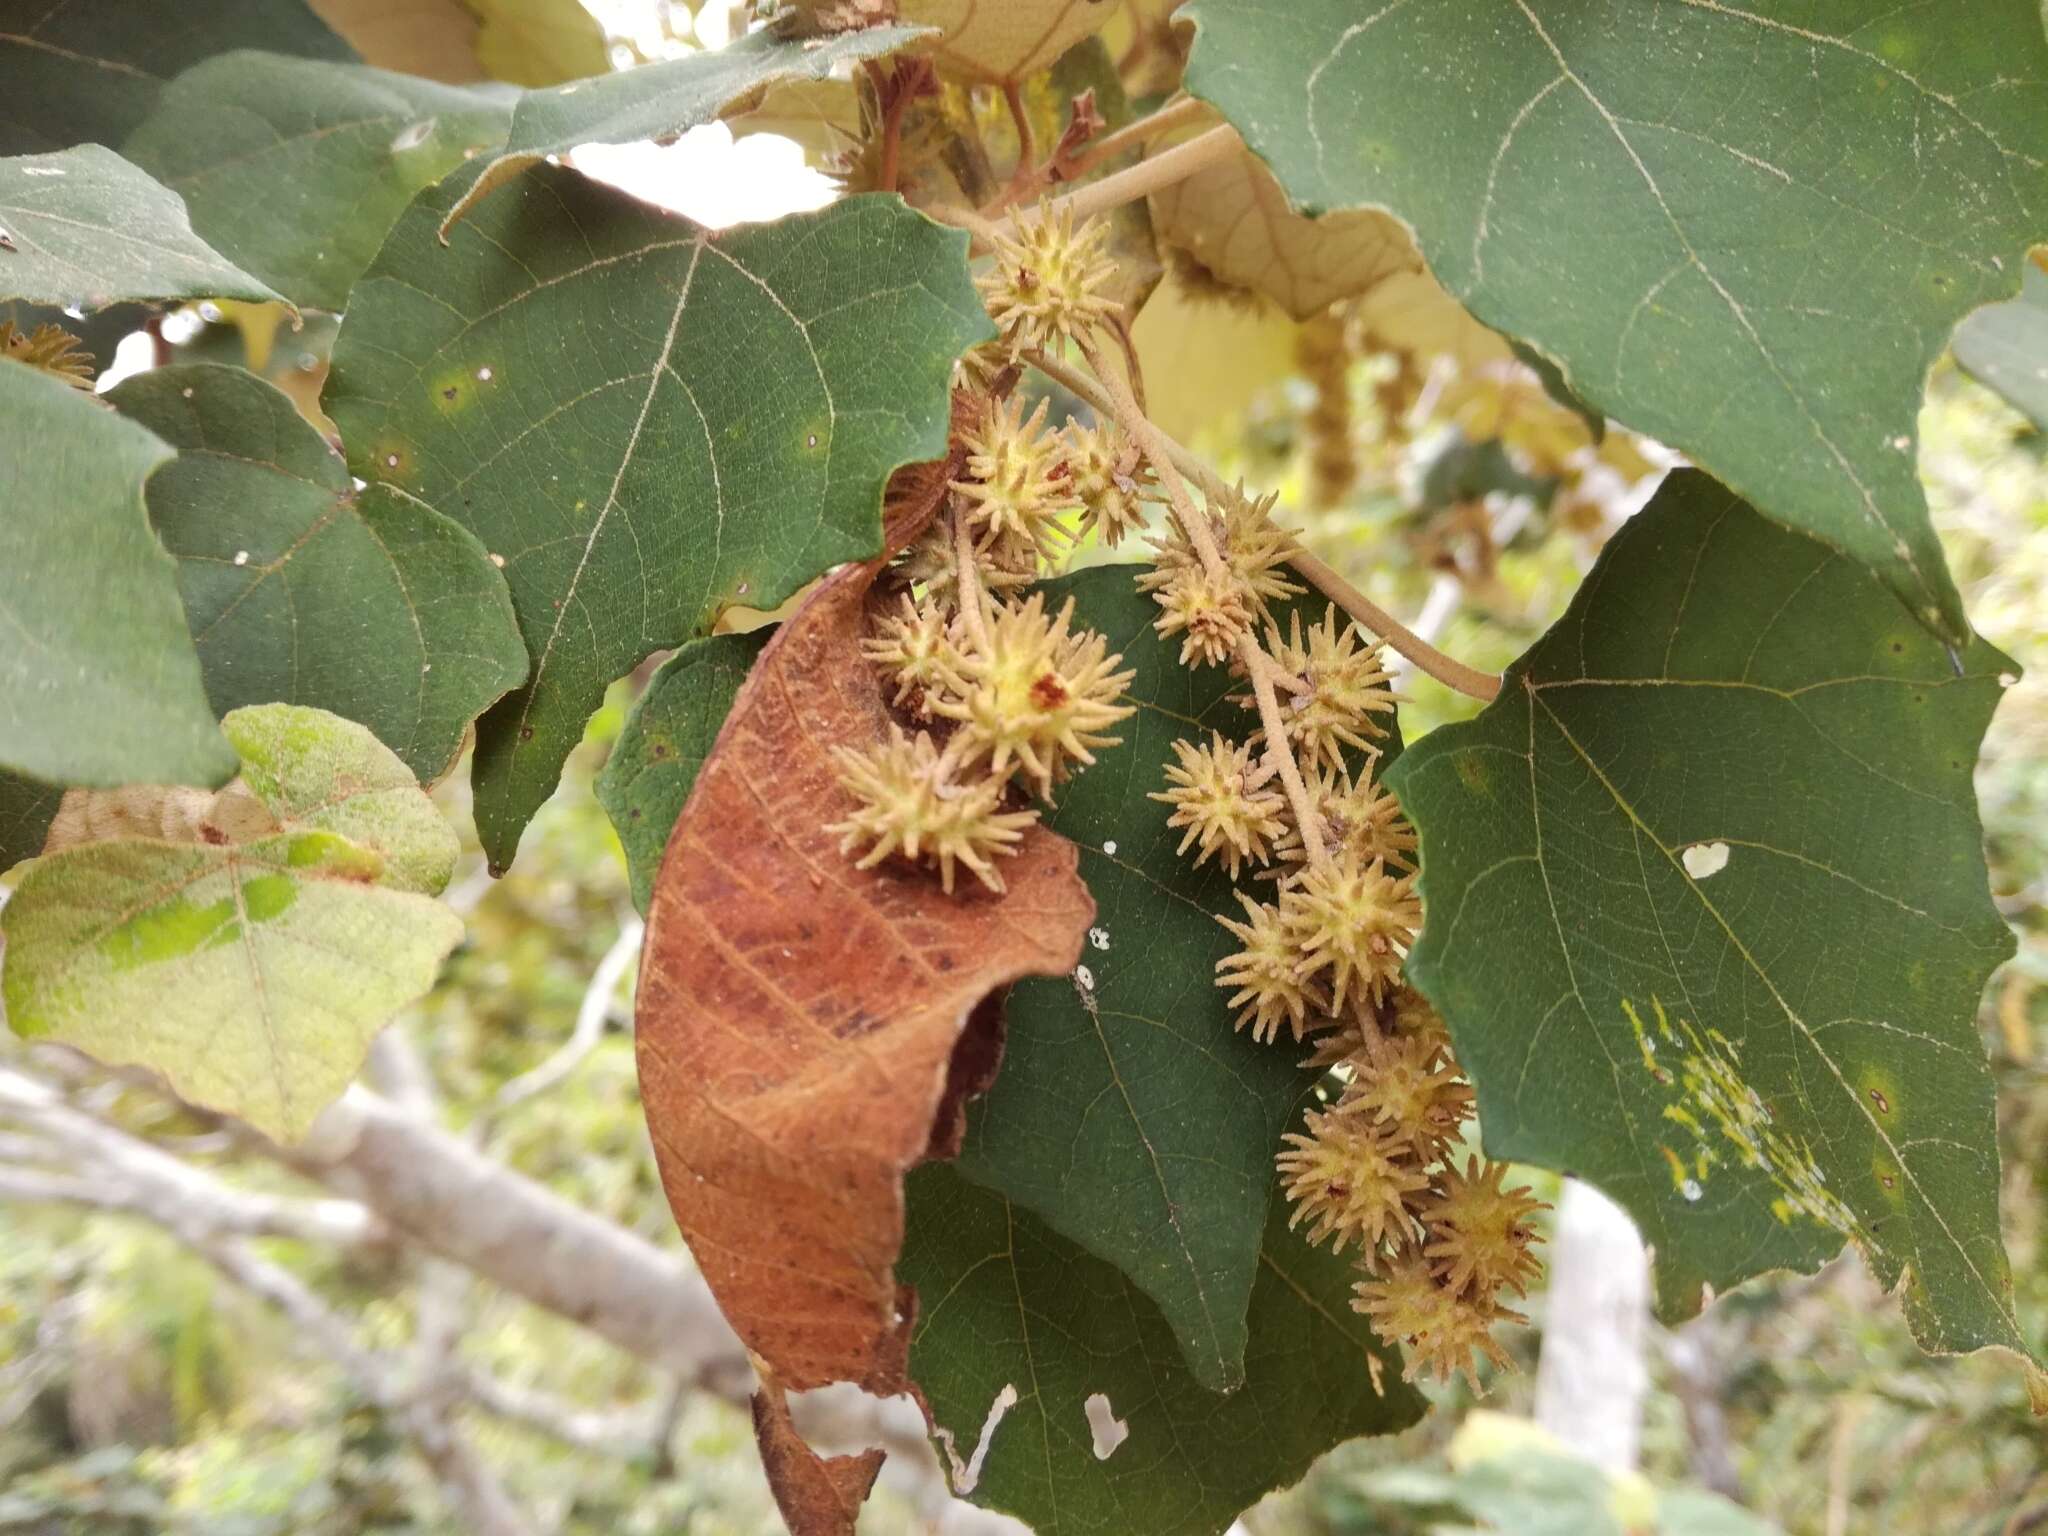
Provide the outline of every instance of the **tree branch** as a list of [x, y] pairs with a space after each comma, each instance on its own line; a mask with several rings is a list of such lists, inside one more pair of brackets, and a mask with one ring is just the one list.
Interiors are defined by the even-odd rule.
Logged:
[[598, 964], [581, 1001], [571, 1035], [565, 1043], [536, 1067], [504, 1083], [490, 1112], [493, 1122], [520, 1104], [553, 1090], [569, 1078], [600, 1042], [617, 987], [638, 956], [645, 925], [637, 915], [627, 915], [618, 934]]

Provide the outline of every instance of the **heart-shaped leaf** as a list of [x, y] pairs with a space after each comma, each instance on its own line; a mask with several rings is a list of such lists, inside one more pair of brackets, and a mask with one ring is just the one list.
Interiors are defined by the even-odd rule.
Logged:
[[2037, 0], [1901, 9], [1887, 0], [1787, 8], [1686, 0], [1667, 5], [1587, 6], [1576, 0], [1441, 0], [1362, 7], [1351, 0], [1194, 0], [1189, 89], [1223, 109], [1304, 210], [1384, 206], [1412, 227], [1436, 277], [1482, 320], [1527, 342], [1560, 364], [1572, 390], [1593, 407], [1681, 449], [1765, 512], [1876, 569], [1921, 620], [1958, 645], [1969, 631], [1914, 473], [1915, 424], [1924, 376], [1964, 312], [2015, 291], [2024, 249], [2048, 227], [2048, 45]]
[[[221, 794], [171, 814], [162, 791], [73, 792], [51, 839], [68, 843], [35, 862], [0, 915], [7, 1020], [23, 1036], [59, 1040], [107, 1062], [155, 1069], [186, 1099], [243, 1118], [275, 1139], [294, 1140], [349, 1082], [375, 1033], [395, 1011], [423, 994], [463, 931], [459, 918], [428, 895], [446, 885], [458, 843], [403, 764], [362, 727], [316, 710], [274, 704], [235, 712], [222, 725], [244, 763], [242, 777]], [[118, 834], [106, 840], [69, 841], [67, 818], [88, 838], [109, 822]]]
[[1563, 618], [1507, 675], [1499, 698], [1474, 721], [1438, 729], [1409, 750], [1389, 777], [1420, 834], [1426, 923], [1408, 972], [1443, 1012], [1477, 1094], [1488, 1152], [1586, 1177], [1628, 1207], [1654, 1248], [1659, 1312], [1672, 1320], [1697, 1310], [1704, 1294], [1773, 1268], [1813, 1269], [1852, 1239], [1887, 1285], [1906, 1276], [1908, 1319], [1929, 1349], [2022, 1348], [1999, 1231], [1992, 1083], [1973, 1018], [1984, 980], [2013, 945], [1990, 897], [1971, 778], [1980, 739], [2013, 664], [1980, 640], [1958, 658], [1912, 622], [1862, 566], [1768, 521], [1698, 471], [1680, 472], [1614, 537]]
[[533, 665], [528, 683], [479, 722], [474, 774], [478, 828], [494, 866], [503, 869], [608, 685], [650, 653], [702, 633], [729, 602], [770, 608], [830, 565], [878, 552], [882, 488], [896, 465], [944, 452], [953, 359], [992, 331], [968, 277], [965, 234], [940, 227], [888, 197], [860, 197], [771, 224], [713, 233], [560, 168], [538, 166], [477, 208], [442, 246], [436, 230], [466, 188], [460, 174], [420, 195], [356, 289], [333, 352], [326, 402], [360, 478], [402, 488], [467, 526], [502, 563]]

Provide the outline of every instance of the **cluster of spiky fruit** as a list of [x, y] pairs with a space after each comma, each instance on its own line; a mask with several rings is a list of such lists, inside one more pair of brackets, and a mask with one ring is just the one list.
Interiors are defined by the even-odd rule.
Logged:
[[[1215, 858], [1234, 881], [1249, 871], [1271, 889], [1235, 892], [1242, 916], [1218, 916], [1240, 946], [1216, 968], [1238, 1026], [1262, 1041], [1314, 1039], [1308, 1064], [1328, 1072], [1320, 1106], [1286, 1139], [1276, 1161], [1297, 1223], [1313, 1241], [1351, 1250], [1361, 1272], [1353, 1303], [1383, 1339], [1406, 1350], [1408, 1376], [1475, 1374], [1475, 1355], [1506, 1363], [1492, 1328], [1522, 1319], [1501, 1298], [1523, 1292], [1537, 1270], [1531, 1216], [1540, 1208], [1526, 1190], [1503, 1188], [1505, 1165], [1456, 1156], [1474, 1101], [1439, 1020], [1401, 978], [1405, 957], [1421, 922], [1413, 831], [1372, 771], [1394, 702], [1377, 651], [1331, 615], [1305, 631], [1295, 615], [1285, 635], [1269, 620], [1262, 649], [1277, 671], [1282, 750], [1305, 768], [1302, 802], [1315, 819], [1313, 846], [1280, 782], [1280, 761], [1260, 730], [1244, 743], [1178, 741], [1161, 800], [1196, 864]], [[1271, 542], [1262, 527], [1264, 509], [1246, 504], [1231, 510], [1213, 526], [1217, 544], [1247, 603], [1270, 600], [1257, 586]], [[1196, 555], [1169, 539], [1154, 577], [1202, 570]], [[1206, 647], [1189, 644], [1184, 655], [1204, 658]]]

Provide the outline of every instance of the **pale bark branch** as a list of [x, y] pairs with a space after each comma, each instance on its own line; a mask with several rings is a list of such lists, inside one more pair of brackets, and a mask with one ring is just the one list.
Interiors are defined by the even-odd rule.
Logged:
[[493, 1120], [521, 1104], [555, 1089], [570, 1078], [601, 1041], [617, 987], [638, 956], [645, 925], [636, 914], [626, 917], [617, 936], [599, 962], [582, 998], [570, 1037], [551, 1055], [534, 1068], [507, 1081], [497, 1094], [492, 1111]]

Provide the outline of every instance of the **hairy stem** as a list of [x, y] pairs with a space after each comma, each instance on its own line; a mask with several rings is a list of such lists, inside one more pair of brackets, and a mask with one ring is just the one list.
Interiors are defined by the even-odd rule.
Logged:
[[1278, 772], [1311, 864], [1322, 864], [1328, 857], [1320, 816], [1302, 778], [1286, 733], [1274, 684], [1273, 665], [1257, 642], [1248, 636], [1240, 643], [1239, 656], [1251, 681], [1266, 741], [1266, 760]]
[[984, 611], [984, 596], [979, 577], [972, 540], [966, 519], [956, 512], [953, 516], [954, 545], [960, 608], [966, 620], [970, 636], [984, 655], [991, 653]]
[[1208, 110], [1205, 103], [1191, 97], [1182, 97], [1098, 139], [1066, 173], [1068, 180], [1077, 180], [1100, 165], [1131, 148], [1163, 133], [1201, 119]]

